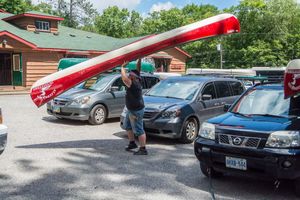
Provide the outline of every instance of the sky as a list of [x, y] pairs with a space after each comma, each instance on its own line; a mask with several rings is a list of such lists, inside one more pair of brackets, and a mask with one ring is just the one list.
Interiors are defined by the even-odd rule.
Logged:
[[[193, 3], [198, 5], [205, 4], [209, 4], [214, 5], [221, 9], [227, 8], [231, 6], [239, 4], [239, 0], [90, 0], [94, 5], [100, 13], [106, 8], [110, 6], [114, 6], [115, 5], [121, 8], [127, 8], [130, 10], [135, 10], [137, 11], [144, 16], [153, 11], [167, 10], [175, 7], [180, 8], [184, 7], [185, 5]], [[44, 0], [33, 0], [34, 4], [35, 3], [39, 2]]]

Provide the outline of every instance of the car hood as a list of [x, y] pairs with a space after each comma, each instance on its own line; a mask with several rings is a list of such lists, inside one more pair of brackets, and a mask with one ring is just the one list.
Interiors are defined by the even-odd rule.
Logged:
[[281, 118], [265, 116], [245, 116], [228, 112], [228, 113], [219, 116], [214, 118], [209, 119], [208, 122], [211, 123], [218, 125], [219, 128], [224, 128], [243, 129], [251, 131], [266, 132], [271, 132], [285, 130], [299, 130], [300, 126], [300, 119], [295, 117], [296, 118]]
[[183, 105], [187, 104], [188, 101], [186, 100], [171, 98], [160, 97], [144, 96], [145, 110], [149, 110], [162, 111], [174, 106], [182, 107]]
[[69, 99], [74, 99], [83, 97], [88, 96], [93, 94], [98, 91], [84, 89], [78, 88], [73, 88], [69, 90], [59, 96], [58, 98]]

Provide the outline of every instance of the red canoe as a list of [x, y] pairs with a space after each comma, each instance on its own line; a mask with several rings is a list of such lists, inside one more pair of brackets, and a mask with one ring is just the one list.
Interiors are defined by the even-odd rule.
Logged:
[[288, 98], [295, 95], [300, 94], [300, 59], [296, 59], [289, 62], [286, 69], [284, 79], [284, 92], [285, 98]]
[[96, 75], [106, 71], [124, 63], [124, 61], [128, 61], [135, 60], [141, 57], [175, 46], [189, 42], [210, 37], [227, 34], [236, 33], [240, 31], [240, 27], [239, 22], [235, 16], [230, 14], [221, 14], [198, 22], [169, 31], [150, 37], [138, 41], [120, 48], [94, 58], [61, 71], [59, 71], [43, 78], [34, 83], [31, 89], [31, 97], [34, 103], [39, 107], [74, 86]]

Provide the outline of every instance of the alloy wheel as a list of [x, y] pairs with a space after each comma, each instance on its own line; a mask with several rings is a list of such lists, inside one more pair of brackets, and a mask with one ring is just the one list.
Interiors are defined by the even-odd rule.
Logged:
[[196, 128], [197, 126], [194, 120], [190, 120], [186, 126], [186, 135], [187, 139], [191, 140], [192, 139], [195, 137], [197, 131]]
[[105, 113], [103, 109], [102, 108], [98, 108], [95, 112], [95, 121], [97, 121], [99, 123], [103, 121], [105, 117]]

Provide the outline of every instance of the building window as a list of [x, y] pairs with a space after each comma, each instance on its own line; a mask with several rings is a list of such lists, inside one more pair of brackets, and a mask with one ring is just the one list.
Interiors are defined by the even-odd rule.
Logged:
[[18, 54], [14, 54], [13, 57], [13, 71], [21, 71], [21, 64], [20, 55]]
[[88, 58], [88, 56], [86, 55], [77, 55], [71, 54], [67, 54], [63, 57], [68, 58]]
[[44, 31], [50, 31], [50, 22], [44, 21], [36, 21], [35, 24], [37, 30]]

